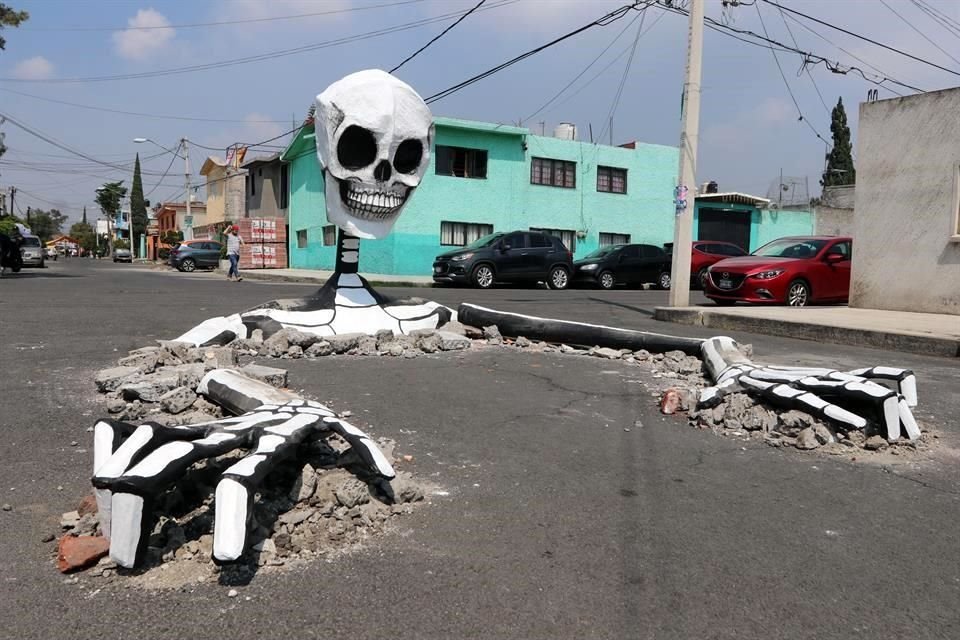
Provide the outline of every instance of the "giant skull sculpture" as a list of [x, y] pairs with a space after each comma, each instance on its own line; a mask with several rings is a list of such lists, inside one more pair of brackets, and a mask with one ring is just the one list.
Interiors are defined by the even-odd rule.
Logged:
[[329, 221], [353, 236], [370, 239], [388, 235], [414, 189], [419, 185], [428, 165], [433, 134], [432, 114], [421, 97], [408, 85], [381, 70], [366, 70], [349, 75], [331, 85], [316, 98], [315, 137], [319, 161], [324, 170], [326, 206]]

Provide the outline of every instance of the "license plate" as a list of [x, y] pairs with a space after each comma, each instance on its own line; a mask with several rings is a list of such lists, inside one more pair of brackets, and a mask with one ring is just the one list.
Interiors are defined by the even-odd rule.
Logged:
[[733, 289], [733, 282], [728, 279], [720, 279], [718, 282], [718, 287], [724, 289]]

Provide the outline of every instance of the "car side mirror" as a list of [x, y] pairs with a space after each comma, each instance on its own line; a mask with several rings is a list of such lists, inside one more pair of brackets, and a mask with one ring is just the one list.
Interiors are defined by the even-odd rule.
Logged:
[[837, 253], [828, 253], [825, 257], [825, 261], [829, 264], [834, 264], [845, 260], [847, 258], [843, 254]]

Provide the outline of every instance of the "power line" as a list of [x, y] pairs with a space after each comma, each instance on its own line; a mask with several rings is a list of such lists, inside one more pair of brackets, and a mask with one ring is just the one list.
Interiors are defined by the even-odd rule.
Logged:
[[241, 19], [236, 20], [151, 26], [133, 27], [129, 25], [109, 27], [43, 27], [18, 29], [22, 31], [75, 32], [120, 31], [132, 30], [139, 31], [170, 29], [181, 29], [268, 22], [299, 19], [320, 16], [346, 13], [418, 3], [425, 0], [404, 0], [398, 2], [341, 9], [292, 15], [261, 18]]
[[[832, 112], [828, 106], [822, 94], [816, 81], [807, 65], [803, 65], [803, 70], [806, 74], [812, 83], [821, 103], [828, 115]], [[786, 29], [795, 47], [799, 48], [799, 44], [792, 31], [787, 21], [785, 13], [781, 10], [779, 13]]]
[[606, 26], [625, 16], [631, 9], [635, 9], [639, 3], [633, 3], [614, 10], [597, 19], [559, 37], [545, 44], [530, 50], [492, 68], [425, 98], [426, 104], [431, 104], [486, 78], [544, 50], [581, 33], [595, 26]]
[[602, 140], [608, 129], [612, 128], [612, 120], [621, 99], [624, 87], [635, 56], [636, 49], [641, 36], [646, 15], [646, 8], [641, 12], [640, 19], [640, 23], [637, 30], [628, 59], [614, 98], [609, 109], [606, 121], [596, 140]]
[[623, 35], [641, 16], [637, 15], [621, 30], [599, 54], [571, 80], [547, 101], [536, 110], [521, 121], [521, 123], [529, 120], [539, 114], [557, 99], [591, 68], [596, 64], [599, 60]]
[[486, 0], [480, 0], [476, 5], [460, 17], [454, 22], [420, 48], [389, 71], [392, 74], [427, 48], [456, 26], [485, 3]]
[[933, 19], [946, 29], [953, 35], [960, 38], [960, 23], [938, 9], [923, 0], [910, 0], [915, 6]]
[[886, 0], [880, 0], [881, 4], [884, 6], [914, 31], [942, 53], [956, 63], [960, 64], [960, 61], [941, 47], [921, 30], [919, 29], [887, 3]]
[[[324, 49], [375, 38], [390, 34], [409, 30], [446, 20], [451, 17], [462, 15], [466, 11], [457, 11], [441, 15], [354, 35], [288, 49], [268, 52], [245, 57], [174, 68], [135, 73], [74, 78], [24, 79], [4, 77], [0, 79], [4, 82], [55, 83], [59, 84], [72, 83], [100, 82], [149, 78], [217, 69], [280, 58]], [[500, 0], [479, 10], [491, 10], [514, 3], [520, 0]]]
[[960, 77], [960, 72], [942, 66], [886, 44], [877, 41], [867, 37], [829, 23], [804, 13], [779, 4], [770, 0], [761, 0], [766, 3], [804, 18], [830, 28], [875, 45], [927, 65]]
[[[804, 122], [811, 130], [815, 136], [826, 144], [830, 144], [819, 133], [816, 129], [804, 116], [797, 100], [791, 88], [782, 68], [775, 50], [771, 47], [771, 52], [774, 58], [777, 68], [799, 116], [799, 120]], [[759, 5], [755, 6], [765, 36], [769, 37], [762, 15]]]
[[256, 124], [270, 124], [287, 123], [287, 120], [257, 120], [235, 119], [224, 119], [167, 115], [136, 112], [113, 109], [99, 106], [82, 104], [39, 96], [6, 88], [0, 86], [0, 91], [51, 103], [104, 112], [141, 117], [186, 121]]
[[151, 194], [160, 186], [164, 178], [167, 176], [175, 161], [179, 156], [177, 152], [182, 148], [183, 144], [181, 141], [172, 153], [170, 162], [157, 183], [144, 195], [144, 199]]

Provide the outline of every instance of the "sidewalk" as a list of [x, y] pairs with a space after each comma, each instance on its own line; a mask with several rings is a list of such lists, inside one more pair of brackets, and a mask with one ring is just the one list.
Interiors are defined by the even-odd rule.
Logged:
[[805, 308], [739, 306], [730, 308], [710, 307], [657, 307], [654, 316], [657, 320], [729, 330], [743, 331], [832, 343], [872, 347], [919, 354], [952, 357], [960, 357], [960, 316], [954, 315], [905, 312], [841, 307], [819, 307]]
[[[307, 269], [291, 269], [246, 269], [241, 272], [245, 279], [284, 282], [313, 283], [321, 285], [327, 281], [334, 272], [330, 271]], [[384, 286], [395, 286], [428, 287], [433, 285], [432, 276], [404, 276], [372, 274], [364, 273], [363, 277], [373, 285]]]

